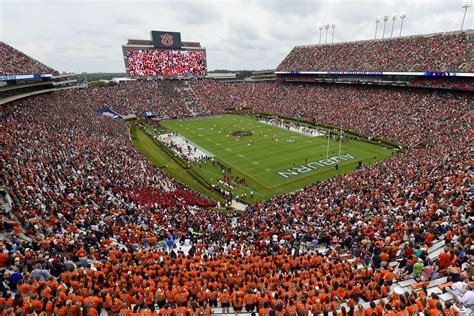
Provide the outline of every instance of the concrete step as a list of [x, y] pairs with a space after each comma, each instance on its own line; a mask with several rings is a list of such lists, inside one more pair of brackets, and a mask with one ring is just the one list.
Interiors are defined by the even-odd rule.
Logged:
[[[212, 310], [212, 314], [215, 315], [232, 315], [236, 313], [239, 315], [251, 315], [251, 312], [249, 312], [245, 311], [245, 307], [242, 308], [244, 309], [240, 312], [238, 312], [234, 311], [233, 307], [231, 305], [229, 308], [229, 313], [223, 313], [222, 311], [222, 307], [213, 307]], [[256, 309], [253, 311], [257, 312]]]
[[428, 258], [431, 260], [436, 259], [443, 250], [443, 247], [441, 247], [428, 254]]
[[399, 281], [397, 285], [403, 288], [411, 286], [412, 284], [419, 283], [416, 280], [412, 279], [407, 279], [409, 280], [405, 280], [400, 282]]
[[436, 241], [428, 250], [428, 254], [430, 254], [435, 251], [438, 250], [438, 249], [443, 247], [446, 243], [446, 242], [443, 238], [443, 240]]
[[427, 293], [428, 297], [433, 293], [437, 294], [438, 296], [443, 294], [443, 291], [437, 287], [427, 288]]
[[452, 298], [454, 298], [452, 294], [448, 293], [443, 293], [445, 294], [439, 295], [440, 301], [441, 299], [444, 303], [450, 301], [454, 299]]
[[446, 277], [442, 277], [431, 281], [427, 286], [427, 288], [436, 287], [441, 284], [447, 283], [448, 282], [448, 278]]

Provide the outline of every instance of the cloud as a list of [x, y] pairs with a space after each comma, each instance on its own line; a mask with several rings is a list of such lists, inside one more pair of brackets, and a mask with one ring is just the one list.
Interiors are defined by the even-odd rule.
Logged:
[[272, 0], [263, 0], [258, 2], [254, 1], [245, 1], [250, 4], [254, 4], [263, 10], [272, 12], [272, 14], [283, 16], [291, 15], [299, 17], [304, 17], [310, 15], [315, 15], [324, 5], [324, 1], [314, 0], [280, 0], [276, 1]]
[[136, 16], [118, 16], [114, 18], [114, 22], [119, 25], [140, 25], [142, 22], [142, 20]]
[[177, 20], [182, 24], [195, 26], [210, 22], [217, 23], [221, 22], [222, 17], [217, 9], [211, 2], [197, 1], [185, 1], [181, 3], [176, 1], [176, 4], [172, 6], [169, 6], [170, 11], [174, 12]]

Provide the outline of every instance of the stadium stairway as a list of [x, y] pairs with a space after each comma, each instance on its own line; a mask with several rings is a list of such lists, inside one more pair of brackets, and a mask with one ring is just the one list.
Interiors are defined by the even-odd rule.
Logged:
[[443, 247], [445, 246], [446, 242], [444, 239], [442, 240], [437, 242], [432, 245], [428, 250], [428, 257], [431, 261], [432, 260], [438, 257], [441, 252], [443, 251]]
[[200, 99], [192, 88], [187, 81], [185, 81], [182, 87], [175, 87], [176, 92], [178, 92], [182, 97], [185, 101], [185, 105], [187, 110], [191, 113], [196, 114], [210, 114], [210, 113], [203, 104]]

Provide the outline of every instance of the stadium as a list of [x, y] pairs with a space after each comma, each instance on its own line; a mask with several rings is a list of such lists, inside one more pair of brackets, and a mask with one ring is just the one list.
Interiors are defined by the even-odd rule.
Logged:
[[172, 316], [228, 315], [291, 316], [324, 315], [392, 316], [431, 315], [474, 315], [474, 218], [472, 194], [472, 126], [474, 93], [474, 30], [469, 30], [335, 43], [295, 46], [274, 69], [256, 73], [251, 80], [240, 80], [226, 75], [211, 77], [207, 67], [211, 53], [197, 41], [182, 41], [180, 32], [151, 31], [149, 39], [130, 39], [121, 46], [127, 79], [104, 87], [78, 83], [72, 73], [62, 73], [1, 41], [0, 83], [2, 159], [0, 237], [0, 315], [151, 315]]

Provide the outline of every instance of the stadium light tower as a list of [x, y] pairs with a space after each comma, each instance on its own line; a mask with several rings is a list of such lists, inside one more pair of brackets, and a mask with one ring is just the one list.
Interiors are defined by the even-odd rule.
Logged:
[[406, 15], [403, 11], [400, 15], [401, 20], [401, 24], [399, 36], [401, 36], [402, 32], [403, 25], [404, 19], [406, 16]]
[[334, 34], [336, 26], [336, 24], [332, 24], [331, 26], [332, 30], [332, 43], [334, 43]]
[[326, 34], [326, 38], [325, 43], [327, 44], [328, 30], [330, 26], [328, 23], [326, 26], [325, 24]]
[[319, 26], [320, 33], [319, 44], [321, 44], [322, 32], [324, 28], [324, 26]]
[[384, 37], [386, 25], [387, 22], [389, 17], [388, 16], [384, 16], [384, 25], [382, 39], [384, 39]]
[[375, 33], [374, 39], [378, 38], [377, 37], [378, 24], [381, 20], [380, 17], [376, 17], [375, 20], [376, 24]]
[[395, 21], [397, 18], [397, 14], [393, 14], [392, 17], [392, 25], [391, 34], [390, 38], [394, 37], [393, 36], [393, 33]]
[[462, 22], [461, 27], [461, 32], [463, 29], [463, 27], [466, 15], [467, 9], [472, 6], [471, 0], [464, 0], [463, 3], [462, 8], [464, 8], [465, 9]]

